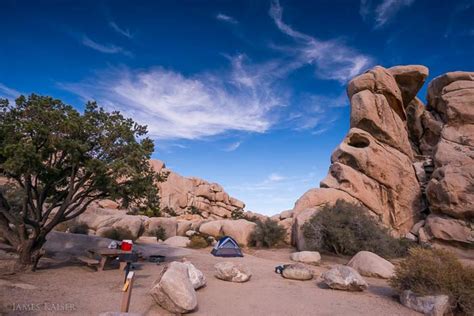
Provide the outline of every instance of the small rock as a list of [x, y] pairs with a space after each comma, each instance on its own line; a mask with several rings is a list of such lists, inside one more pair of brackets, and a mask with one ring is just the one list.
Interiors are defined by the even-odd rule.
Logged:
[[196, 290], [206, 285], [206, 279], [203, 273], [194, 266], [191, 262], [187, 261], [183, 261], [184, 264], [188, 266], [188, 274], [191, 282], [195, 290]]
[[408, 232], [405, 236], [405, 238], [411, 241], [417, 242], [416, 241], [418, 240], [417, 236], [416, 236], [410, 232]]
[[136, 241], [135, 239], [135, 243], [140, 244], [156, 244], [158, 242], [157, 237], [151, 236], [145, 236], [141, 235]]
[[215, 277], [222, 280], [227, 281], [236, 282], [240, 283], [248, 281], [251, 277], [251, 273], [248, 268], [241, 264], [235, 264], [231, 262], [219, 262], [214, 266], [216, 270]]
[[154, 283], [150, 292], [151, 295], [156, 302], [162, 307], [172, 313], [186, 313], [194, 310], [197, 306], [197, 299], [195, 290], [188, 274], [188, 265], [180, 262], [171, 262], [162, 272], [158, 279]]
[[197, 233], [197, 232], [193, 230], [190, 230], [186, 231], [185, 235], [188, 237], [191, 237]]
[[394, 265], [390, 262], [383, 258], [371, 252], [367, 251], [360, 251], [351, 259], [347, 265], [352, 268], [358, 271], [361, 275], [369, 277], [374, 277], [383, 278], [387, 279], [393, 276], [394, 272]]
[[164, 241], [164, 244], [174, 247], [179, 247], [184, 248], [188, 246], [190, 242], [190, 240], [188, 237], [180, 236], [174, 236], [169, 238]]
[[449, 299], [448, 295], [427, 296], [418, 296], [410, 290], [405, 290], [400, 295], [400, 302], [405, 306], [418, 312], [422, 313], [426, 315], [435, 316], [442, 316], [448, 313], [450, 308]]
[[424, 226], [425, 222], [425, 220], [421, 220], [419, 221], [411, 228], [410, 232], [415, 235], [418, 236], [419, 229]]
[[357, 271], [350, 267], [338, 265], [333, 268], [323, 273], [321, 276], [323, 280], [330, 288], [339, 290], [356, 291], [362, 291], [368, 288], [368, 284]]
[[302, 264], [298, 263], [294, 264], [292, 264], [286, 265], [284, 271], [283, 269], [282, 275], [284, 278], [298, 280], [310, 280], [314, 277], [313, 276], [312, 272]]
[[293, 261], [316, 265], [319, 263], [321, 259], [319, 252], [311, 251], [302, 251], [300, 252], [295, 252], [290, 255], [290, 259]]

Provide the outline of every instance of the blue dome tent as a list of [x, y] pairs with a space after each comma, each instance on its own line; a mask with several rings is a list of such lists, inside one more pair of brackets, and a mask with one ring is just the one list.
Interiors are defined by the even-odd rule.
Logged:
[[220, 238], [216, 245], [214, 247], [211, 252], [214, 256], [227, 257], [243, 257], [243, 255], [239, 246], [235, 240], [231, 237], [229, 236], [225, 236], [221, 238]]

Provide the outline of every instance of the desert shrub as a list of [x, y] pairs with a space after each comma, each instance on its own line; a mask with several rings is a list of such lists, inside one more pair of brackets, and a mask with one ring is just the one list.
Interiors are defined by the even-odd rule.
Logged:
[[364, 207], [352, 204], [342, 200], [338, 200], [333, 206], [326, 205], [318, 212], [311, 217], [303, 226], [303, 235], [306, 244], [311, 250], [326, 251], [335, 253], [341, 255], [353, 255], [362, 250], [373, 252], [384, 257], [397, 257], [406, 255], [408, 249], [411, 244], [408, 240], [400, 240], [393, 237], [389, 234], [388, 230], [380, 225], [375, 218], [369, 215], [369, 211]]
[[245, 217], [243, 209], [239, 208], [235, 208], [231, 213], [231, 217], [233, 220], [244, 219]]
[[453, 307], [458, 309], [469, 315], [474, 315], [474, 267], [464, 267], [453, 254], [447, 251], [439, 249], [425, 249], [417, 247], [409, 250], [409, 254], [395, 269], [395, 274], [389, 281], [391, 286], [400, 291], [406, 290], [410, 290], [419, 295], [435, 295], [444, 294], [449, 296], [455, 305]]
[[102, 237], [107, 238], [114, 240], [120, 240], [120, 238], [119, 234], [118, 234], [116, 229], [108, 229], [102, 233]]
[[80, 224], [74, 224], [69, 227], [69, 232], [71, 233], [78, 234], [82, 234], [87, 235], [88, 233], [89, 228], [87, 224], [83, 223], [78, 223]]
[[194, 206], [192, 206], [188, 208], [189, 212], [194, 215], [201, 215], [202, 211], [201, 213], [201, 210]]
[[166, 230], [162, 227], [158, 227], [149, 233], [151, 234], [149, 235], [156, 237], [158, 241], [159, 240], [166, 240]]
[[117, 227], [119, 228], [111, 228], [104, 231], [101, 234], [102, 237], [111, 239], [119, 241], [124, 240], [134, 240], [136, 239], [129, 229], [125, 228]]
[[205, 237], [198, 235], [195, 235], [191, 236], [189, 245], [187, 246], [190, 248], [198, 249], [201, 248], [205, 248], [209, 246], [208, 242]]
[[136, 215], [136, 214], [148, 216], [149, 217], [161, 217], [162, 215], [162, 213], [160, 209], [158, 208], [148, 208], [144, 210], [140, 210], [136, 212], [135, 213], [130, 215]]
[[277, 221], [270, 219], [268, 219], [265, 221], [258, 220], [256, 223], [257, 225], [253, 234], [252, 235], [252, 244], [258, 246], [270, 247], [274, 246], [279, 243], [282, 242], [286, 234], [286, 229], [279, 225]]

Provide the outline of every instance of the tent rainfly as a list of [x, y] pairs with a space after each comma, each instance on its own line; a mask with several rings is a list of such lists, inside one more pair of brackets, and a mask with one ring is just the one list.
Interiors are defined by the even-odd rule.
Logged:
[[225, 236], [221, 238], [220, 238], [216, 245], [214, 247], [211, 252], [214, 256], [227, 257], [243, 257], [243, 255], [239, 246], [235, 240], [231, 237], [229, 236]]

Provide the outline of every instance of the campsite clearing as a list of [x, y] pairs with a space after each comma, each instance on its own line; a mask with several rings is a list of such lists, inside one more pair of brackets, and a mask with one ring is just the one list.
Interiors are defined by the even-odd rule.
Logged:
[[[251, 253], [244, 253], [244, 258], [220, 258], [212, 256], [209, 248], [199, 250], [181, 249], [165, 247], [162, 254], [167, 256], [167, 260], [179, 260], [184, 257], [204, 273], [207, 279], [207, 286], [197, 291], [198, 307], [191, 315], [248, 315], [252, 314], [281, 315], [305, 315], [314, 314], [316, 310], [319, 315], [339, 315], [343, 314], [358, 315], [418, 315], [397, 302], [393, 292], [384, 280], [367, 278], [370, 285], [367, 292], [353, 293], [328, 289], [321, 285], [318, 277], [310, 281], [298, 281], [285, 279], [274, 272], [274, 267], [283, 263], [290, 263], [289, 255], [293, 249], [252, 250]], [[21, 308], [27, 305], [37, 307], [40, 315], [50, 313], [52, 308], [69, 309], [58, 314], [79, 315], [94, 315], [108, 311], [119, 311], [121, 302], [124, 272], [117, 269], [104, 271], [99, 274], [79, 263], [75, 264], [56, 260], [44, 259], [40, 264], [40, 268], [37, 272], [13, 275], [4, 275], [0, 277], [11, 284], [21, 283], [34, 284], [38, 289], [26, 289], [13, 286], [2, 286], [0, 296], [1, 313], [20, 314], [13, 308]], [[137, 264], [136, 275], [130, 306], [130, 312], [148, 315], [168, 315], [169, 313], [159, 307], [147, 292], [164, 266], [146, 262]], [[251, 281], [241, 284], [220, 281], [214, 277], [214, 264], [224, 261], [241, 262], [250, 267], [253, 275]], [[310, 267], [318, 276], [330, 266], [339, 263], [341, 259], [323, 257], [323, 265]], [[1, 270], [12, 263], [12, 259], [2, 259], [0, 263]], [[229, 306], [229, 300], [237, 301]]]

